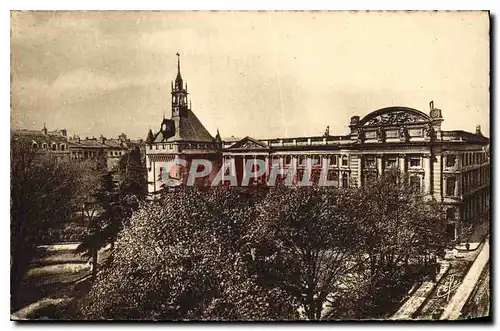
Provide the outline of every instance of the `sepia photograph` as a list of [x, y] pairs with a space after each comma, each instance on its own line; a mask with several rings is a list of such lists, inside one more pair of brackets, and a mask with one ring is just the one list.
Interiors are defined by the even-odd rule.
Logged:
[[491, 321], [490, 236], [491, 223], [490, 80], [490, 11], [10, 11], [10, 320], [15, 321], [253, 321], [257, 322], [426, 321]]

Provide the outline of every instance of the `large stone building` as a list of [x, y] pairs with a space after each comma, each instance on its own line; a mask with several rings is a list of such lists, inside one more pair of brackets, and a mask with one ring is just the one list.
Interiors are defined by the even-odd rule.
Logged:
[[68, 142], [67, 131], [66, 129], [51, 131], [48, 130], [45, 125], [40, 131], [36, 130], [29, 130], [23, 129], [11, 131], [11, 139], [33, 149], [34, 150], [39, 153], [47, 153], [62, 159], [69, 157]]
[[[334, 181], [336, 187], [360, 186], [373, 180], [389, 169], [396, 169], [408, 175], [411, 184], [427, 196], [432, 197], [446, 205], [445, 213], [448, 220], [447, 234], [451, 237], [457, 237], [458, 225], [473, 220], [489, 210], [490, 194], [490, 161], [488, 151], [489, 139], [483, 136], [479, 126], [474, 134], [460, 130], [442, 131], [443, 114], [431, 101], [428, 113], [408, 107], [389, 107], [373, 111], [364, 117], [352, 116], [349, 126], [351, 131], [345, 135], [330, 135], [328, 128], [323, 136], [318, 136], [259, 139], [248, 137], [237, 140], [222, 141], [218, 132], [215, 138], [211, 136], [188, 105], [187, 96], [187, 84], [183, 85], [178, 62], [178, 73], [172, 88], [172, 119], [163, 119], [158, 132], [149, 132], [146, 141], [146, 160], [148, 171], [149, 193], [160, 191], [165, 180], [163, 172], [168, 161], [176, 159], [186, 160], [188, 170], [191, 159], [202, 158], [211, 160], [214, 170], [206, 179], [213, 179], [216, 172], [224, 162], [230, 161], [234, 165], [239, 184], [244, 174], [246, 161], [256, 159], [265, 160], [271, 169], [271, 163], [279, 162], [281, 168], [294, 167], [297, 171], [295, 181], [299, 180], [307, 166], [318, 171], [322, 167], [328, 167], [328, 181]], [[175, 176], [182, 178], [182, 168], [177, 168]], [[269, 170], [259, 180], [266, 179]]]
[[11, 134], [14, 141], [21, 143], [39, 153], [46, 153], [55, 156], [60, 159], [67, 159], [76, 161], [93, 160], [101, 159], [103, 164], [110, 170], [114, 170], [118, 164], [122, 156], [133, 149], [139, 148], [142, 155], [144, 148], [144, 141], [135, 141], [128, 139], [126, 135], [122, 133], [117, 139], [108, 139], [103, 136], [82, 139], [78, 136], [68, 137], [66, 129], [50, 131], [44, 126], [41, 131], [21, 129], [22, 130], [12, 130]]

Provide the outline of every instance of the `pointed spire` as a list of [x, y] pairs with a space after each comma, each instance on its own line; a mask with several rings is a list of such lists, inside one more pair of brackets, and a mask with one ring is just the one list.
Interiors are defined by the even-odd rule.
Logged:
[[147, 136], [146, 141], [147, 144], [151, 144], [153, 142], [154, 136], [153, 138], [153, 133], [151, 129], [150, 128]]
[[221, 136], [220, 135], [218, 127], [217, 129], [217, 133], [215, 137], [215, 141], [219, 143], [222, 142]]
[[183, 88], [183, 82], [180, 71], [180, 53], [176, 53], [176, 54], [178, 58], [178, 71], [177, 76], [175, 82], [175, 86], [176, 90], [182, 90]]

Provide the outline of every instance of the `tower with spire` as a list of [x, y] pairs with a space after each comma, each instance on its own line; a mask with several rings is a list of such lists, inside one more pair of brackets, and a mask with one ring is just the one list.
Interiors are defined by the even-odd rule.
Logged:
[[172, 118], [186, 116], [188, 108], [187, 95], [188, 97], [187, 86], [187, 82], [184, 86], [180, 68], [180, 54], [176, 53], [178, 60], [178, 68], [177, 75], [175, 81], [171, 83], [172, 89], [171, 88], [172, 102]]

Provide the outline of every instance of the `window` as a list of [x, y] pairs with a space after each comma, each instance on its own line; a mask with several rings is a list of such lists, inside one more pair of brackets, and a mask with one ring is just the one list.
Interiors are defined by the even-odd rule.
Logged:
[[366, 168], [375, 168], [376, 166], [376, 162], [374, 157], [366, 157], [364, 160], [364, 164]]
[[321, 165], [321, 159], [319, 155], [316, 155], [312, 157], [312, 163], [313, 167], [315, 165]]
[[165, 149], [166, 149], [166, 148], [165, 144], [162, 144], [162, 148]]
[[60, 150], [63, 151], [65, 150], [65, 145], [63, 144], [60, 145]]
[[452, 221], [455, 220], [455, 208], [448, 208], [446, 211], [446, 218], [448, 221]]
[[377, 177], [376, 173], [373, 172], [369, 172], [365, 174], [365, 180], [364, 185], [370, 185], [376, 183], [377, 179]]
[[456, 156], [454, 155], [447, 155], [446, 160], [446, 167], [454, 167], [456, 162]]
[[344, 187], [348, 187], [348, 175], [347, 173], [343, 173], [342, 176], [342, 186]]
[[42, 149], [46, 149], [47, 148], [47, 144], [46, 143], [42, 143]]
[[386, 160], [386, 167], [389, 168], [396, 168], [397, 166], [397, 158], [395, 157], [388, 157]]
[[446, 195], [449, 196], [455, 196], [456, 178], [454, 177], [448, 177], [446, 180]]
[[52, 150], [55, 151], [57, 150], [57, 146], [54, 142], [52, 145]]
[[414, 168], [419, 167], [421, 167], [421, 159], [418, 157], [411, 157], [409, 161], [410, 165], [410, 167]]
[[35, 142], [33, 142], [32, 147], [33, 149], [37, 149], [38, 148], [38, 144]]
[[304, 166], [306, 165], [306, 157], [302, 155], [300, 156], [299, 157], [299, 165]]
[[337, 157], [336, 155], [332, 155], [331, 157], [330, 155], [330, 166], [336, 166], [337, 164]]
[[409, 179], [410, 183], [410, 187], [413, 193], [414, 192], [420, 192], [421, 190], [421, 181], [420, 176], [414, 175], [412, 177], [411, 175]]
[[348, 166], [348, 157], [345, 155], [343, 155], [342, 158], [342, 166]]

